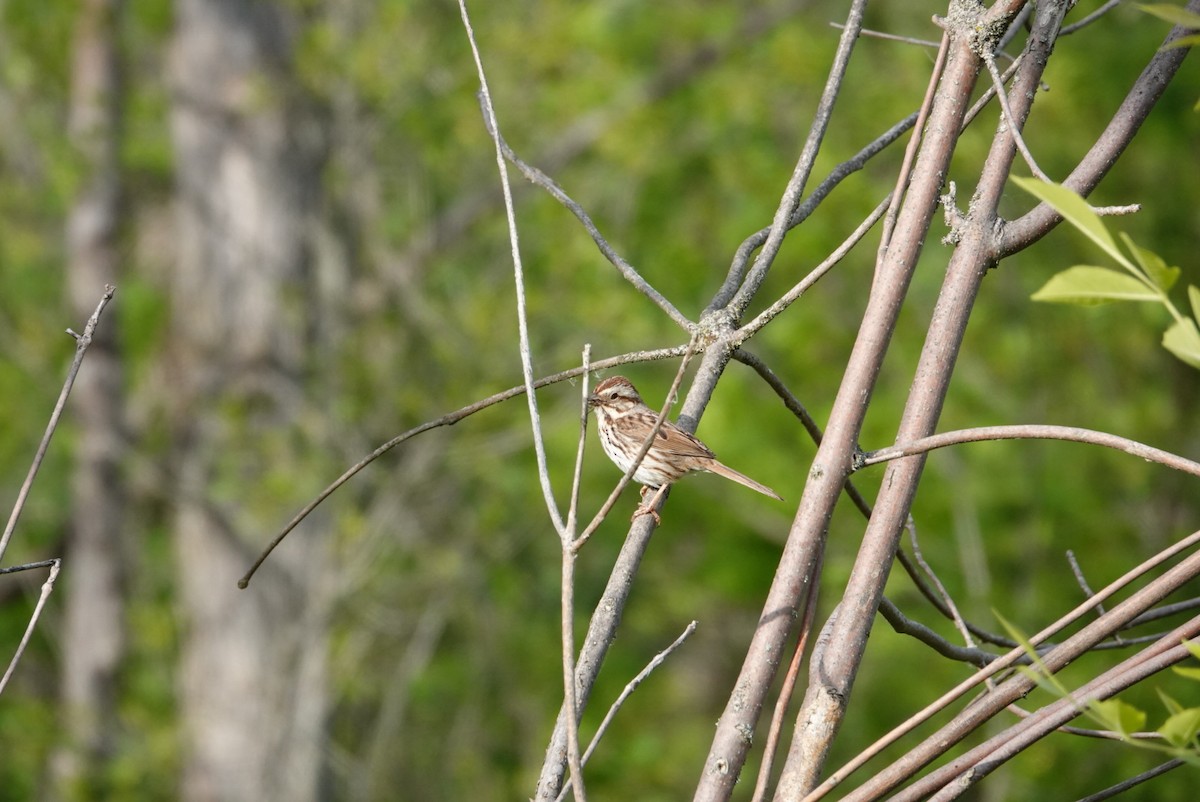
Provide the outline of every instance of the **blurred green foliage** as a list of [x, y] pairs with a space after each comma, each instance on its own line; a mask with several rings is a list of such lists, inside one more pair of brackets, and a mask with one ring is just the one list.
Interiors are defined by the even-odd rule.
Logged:
[[[511, 269], [491, 145], [482, 127], [470, 54], [453, 4], [406, 0], [342, 3], [296, 0], [296, 71], [328, 137], [320, 298], [303, 426], [297, 432], [259, 431], [241, 402], [197, 413], [245, 416], [241, 443], [263, 472], [222, 490], [268, 527], [282, 524], [327, 481], [394, 434], [520, 381]], [[333, 631], [329, 799], [506, 800], [530, 795], [561, 695], [557, 540], [542, 508], [523, 398], [407, 442], [325, 504], [344, 573]], [[743, 237], [768, 224], [804, 139], [836, 42], [840, 3], [770, 4], [752, 12], [731, 4], [606, 2], [478, 3], [471, 9], [504, 134], [518, 154], [551, 172], [623, 255], [688, 316], [706, 306]], [[732, 364], [698, 430], [726, 462], [776, 488], [790, 504], [778, 504], [712, 477], [690, 478], [674, 490], [582, 726], [587, 737], [626, 682], [694, 618], [700, 629], [627, 703], [587, 772], [594, 799], [673, 800], [689, 793], [756, 620], [815, 447], [751, 370]], [[970, 618], [990, 627], [994, 608], [1028, 631], [1080, 599], [1063, 552], [1073, 549], [1094, 587], [1196, 527], [1200, 505], [1193, 481], [1123, 456], [1065, 443], [980, 443], [933, 454], [914, 511], [924, 553]], [[120, 677], [122, 745], [101, 794], [112, 799], [173, 799], [181, 755], [172, 660], [178, 644], [165, 466], [171, 253], [170, 18], [164, 4], [135, 3], [126, 12], [127, 255], [112, 318], [125, 339], [131, 411], [130, 658]], [[1196, 457], [1198, 377], [1159, 348], [1160, 309], [1065, 310], [1027, 300], [1056, 271], [1087, 258], [1088, 243], [1065, 228], [991, 272], [978, 302], [940, 428], [1038, 421], [1100, 428]], [[0, 480], [12, 499], [52, 406], [71, 347], [63, 288], [63, 216], [76, 178], [63, 133], [71, 4], [10, 1], [2, 6], [0, 80], [11, 114], [0, 136], [1, 391], [8, 400], [0, 448]], [[523, 182], [517, 194], [537, 374], [577, 365], [584, 342], [596, 357], [684, 342], [682, 332], [616, 275], [572, 216]], [[1105, 124], [1166, 31], [1161, 23], [1123, 7], [1058, 45], [1025, 136], [1044, 170], [1061, 180]], [[1197, 283], [1196, 69], [1188, 64], [1093, 201], [1145, 205], [1121, 226]], [[876, 234], [750, 344], [823, 422], [836, 391], [871, 279]], [[869, 37], [860, 41], [814, 180], [917, 107], [925, 90], [933, 50]], [[967, 673], [877, 625], [832, 762], [836, 765]], [[52, 608], [0, 707], [0, 799], [34, 798], [55, 740], [56, 617]], [[1056, 736], [985, 782], [980, 799], [1035, 798], [1058, 786], [1083, 794], [1150, 767], [1145, 755], [1120, 745]], [[893, 186], [898, 149], [845, 182], [787, 242], [752, 312], [766, 305], [822, 259]], [[927, 245], [862, 437], [864, 449], [890, 444], [949, 250], [933, 240]], [[70, 430], [57, 438], [9, 560], [51, 554], [66, 519]], [[577, 435], [579, 385], [567, 382], [539, 393], [556, 492], [564, 505]], [[577, 591], [580, 631], [605, 582], [633, 503], [631, 490], [581, 556]], [[835, 599], [859, 544], [860, 517], [845, 503], [835, 516], [823, 583]], [[930, 17], [945, 7], [925, 2], [873, 8], [868, 28], [935, 39]], [[952, 175], [965, 202], [997, 120], [987, 111], [963, 137]], [[39, 582], [5, 577], [0, 643], [16, 644]], [[594, 510], [618, 476], [590, 436], [581, 497]], [[656, 406], [676, 365], [657, 363], [623, 369]], [[1196, 778], [1179, 771], [1125, 798], [1189, 800]], [[888, 594], [912, 615], [951, 637], [904, 578], [893, 576]], [[768, 31], [743, 32], [748, 13], [779, 13]], [[1014, 189], [1004, 201], [1010, 216], [1029, 208], [1029, 197]], [[869, 470], [854, 479], [871, 497], [879, 475]], [[1187, 705], [1192, 688], [1161, 679]]]

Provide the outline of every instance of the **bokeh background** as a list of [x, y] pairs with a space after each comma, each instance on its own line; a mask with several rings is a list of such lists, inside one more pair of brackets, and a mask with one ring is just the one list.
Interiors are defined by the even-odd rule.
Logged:
[[[512, 270], [493, 150], [480, 119], [475, 71], [455, 3], [420, 0], [179, 0], [173, 3], [7, 1], [0, 6], [0, 479], [6, 504], [16, 497], [74, 351], [64, 327], [80, 328], [109, 280], [119, 288], [58, 430], [4, 564], [63, 556], [64, 569], [26, 655], [0, 700], [0, 799], [512, 800], [530, 796], [560, 698], [559, 545], [540, 498], [525, 403], [519, 398], [406, 442], [345, 486], [285, 542], [245, 592], [234, 583], [265, 543], [329, 481], [393, 435], [520, 382]], [[842, 2], [514, 2], [471, 7], [503, 134], [521, 156], [554, 176], [641, 274], [692, 318], [709, 302], [742, 239], [769, 223], [803, 141], [837, 41]], [[628, 702], [587, 771], [594, 799], [676, 800], [689, 796], [770, 581], [814, 449], [792, 417], [749, 369], [731, 364], [698, 431], [726, 462], [776, 488], [791, 504], [778, 504], [713, 477], [692, 477], [674, 491], [582, 726], [588, 735], [624, 684], [694, 618], [699, 630]], [[1198, 526], [1196, 481], [1121, 455], [1063, 443], [1003, 442], [935, 453], [914, 509], [924, 552], [968, 617], [996, 629], [993, 609], [1030, 632], [1082, 598], [1064, 554], [1073, 549], [1094, 588]], [[990, 273], [978, 303], [940, 428], [1040, 421], [1108, 430], [1195, 458], [1200, 452], [1200, 376], [1158, 347], [1167, 313], [1146, 304], [1084, 309], [1034, 304], [1028, 296], [1059, 269], [1104, 258], [1064, 229]], [[682, 332], [615, 273], [574, 219], [543, 192], [520, 181], [516, 196], [536, 373], [576, 366], [586, 342], [596, 358], [685, 342]], [[1111, 221], [1198, 283], [1200, 81], [1190, 61], [1093, 199], [1100, 204], [1143, 203], [1143, 213]], [[1124, 6], [1058, 45], [1025, 136], [1045, 172], [1062, 179], [1102, 129], [1165, 34], [1166, 24]], [[823, 423], [866, 302], [877, 233], [750, 343]], [[817, 180], [921, 103], [933, 49], [869, 37], [860, 41], [816, 170]], [[833, 764], [843, 760], [967, 673], [878, 625]], [[976, 799], [1071, 799], [1154, 765], [1152, 753], [1062, 734], [1016, 760], [979, 788]], [[841, 241], [892, 187], [901, 152], [894, 149], [845, 182], [788, 240], [752, 313], [785, 291]], [[866, 449], [890, 444], [949, 249], [928, 242], [863, 434]], [[579, 385], [564, 382], [539, 393], [556, 491], [565, 500], [578, 430]], [[624, 534], [632, 490], [583, 553], [577, 571], [580, 627], [598, 596]], [[0, 654], [16, 649], [45, 573], [0, 576]], [[937, 2], [877, 3], [867, 28], [935, 40]], [[834, 519], [823, 582], [835, 590], [845, 580], [862, 526], [847, 504]], [[963, 137], [952, 176], [965, 200], [996, 127], [992, 109]], [[591, 441], [581, 493], [587, 510], [600, 504], [617, 474]], [[674, 362], [622, 368], [656, 406], [672, 380]], [[1196, 774], [1186, 768], [1126, 798], [1193, 800]], [[1164, 676], [1128, 698], [1159, 711], [1154, 686], [1197, 705], [1195, 686]], [[909, 614], [950, 634], [899, 576], [888, 592]], [[117, 70], [108, 82], [94, 42], [110, 41]], [[96, 199], [111, 201], [109, 225], [88, 226]], [[1014, 216], [1031, 204], [1016, 188], [1004, 201]], [[876, 471], [855, 478], [872, 495]], [[1071, 20], [1100, 5], [1080, 1]]]

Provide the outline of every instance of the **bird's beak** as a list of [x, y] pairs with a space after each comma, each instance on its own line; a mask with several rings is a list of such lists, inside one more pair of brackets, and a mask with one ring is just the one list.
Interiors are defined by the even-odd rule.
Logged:
[[594, 394], [590, 394], [587, 399], [587, 408], [590, 410], [601, 404], [601, 400], [598, 396]]

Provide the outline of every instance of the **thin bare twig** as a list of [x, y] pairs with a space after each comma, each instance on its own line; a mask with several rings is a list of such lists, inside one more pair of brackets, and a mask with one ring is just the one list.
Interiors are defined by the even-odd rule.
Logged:
[[[992, 83], [983, 91], [977, 101], [973, 104], [964, 117], [963, 130], [968, 126], [998, 93], [996, 84]], [[1001, 88], [1006, 84], [1020, 67], [1025, 54], [1021, 52], [1013, 61], [1001, 76], [1000, 83]]]
[[[779, 24], [793, 17], [808, 4], [808, 0], [787, 0], [767, 8], [758, 7], [747, 10], [736, 25], [698, 43], [678, 56], [661, 63], [650, 75], [617, 88], [610, 103], [583, 112], [559, 130], [543, 137], [548, 145], [538, 151], [537, 162], [552, 175], [586, 152], [610, 129], [620, 124], [620, 119], [640, 108], [651, 107], [693, 84], [703, 74], [719, 68], [732, 56], [754, 48], [757, 43], [777, 30]], [[402, 252], [384, 254], [390, 268], [383, 275], [395, 282], [396, 296], [409, 313], [419, 317], [425, 314], [420, 306], [407, 301], [417, 267], [448, 244], [455, 241], [498, 201], [498, 191], [489, 184], [461, 196], [415, 232]]]
[[[1103, 131], [1069, 175], [1062, 181], [1062, 185], [1086, 198], [1117, 161], [1178, 71], [1188, 51], [1184, 48], [1159, 48], [1129, 91]], [[992, 249], [992, 256], [997, 261], [1031, 245], [1056, 227], [1063, 220], [1048, 204], [1040, 203], [1028, 212], [1004, 225]], [[1188, 29], [1182, 26], [1174, 26], [1164, 39], [1164, 46], [1187, 33]], [[1186, 9], [1200, 12], [1199, 0], [1189, 0]]]
[[1136, 203], [1135, 204], [1100, 206], [1091, 206], [1092, 211], [1101, 216], [1121, 216], [1135, 214], [1141, 211], [1143, 205]]
[[[939, 42], [930, 40], [926, 40], [879, 31], [868, 29], [862, 29], [859, 36], [897, 42], [929, 48], [939, 48]], [[846, 28], [842, 23], [834, 22], [828, 22], [830, 27], [840, 30]]]
[[930, 111], [933, 105], [936, 89], [943, 73], [949, 46], [949, 36], [944, 34], [941, 41], [924, 98], [920, 107], [914, 129], [914, 133], [907, 145], [895, 186], [890, 195], [890, 203], [884, 219], [884, 224], [876, 259], [877, 268], [883, 261], [891, 240], [901, 205], [906, 194], [912, 169]]
[[[913, 581], [915, 586], [924, 598], [928, 600], [937, 612], [951, 621], [954, 617], [953, 613], [935, 589], [931, 587], [924, 577], [923, 572], [903, 550], [898, 550], [896, 556], [905, 572]], [[970, 622], [965, 621], [968, 631], [976, 638], [983, 642], [1009, 649], [1014, 648], [1018, 644], [1011, 639], [990, 631]]]
[[[239, 581], [238, 588], [245, 589], [253, 576], [275, 548], [318, 506], [349, 480], [381, 456], [407, 440], [436, 428], [453, 425], [482, 410], [526, 392], [524, 384], [512, 387], [408, 430], [386, 442], [348, 469], [302, 508], [274, 537]], [[687, 352], [688, 345], [630, 353], [597, 361], [591, 365], [591, 369], [598, 370], [634, 362], [653, 361], [681, 356]], [[542, 378], [534, 382], [534, 387], [539, 388], [580, 376], [586, 371], [578, 366]]]
[[51, 566], [58, 562], [59, 558], [53, 558], [19, 565], [0, 568], [0, 575], [22, 572]]
[[882, 597], [878, 612], [898, 634], [910, 636], [932, 648], [939, 654], [950, 659], [970, 664], [982, 668], [998, 658], [998, 655], [973, 646], [959, 646], [942, 637], [924, 625], [909, 618], [891, 601], [886, 597]]
[[55, 559], [50, 561], [50, 572], [42, 587], [40, 596], [13, 657], [0, 681], [0, 694], [2, 694], [10, 679], [27, 646], [46, 603], [52, 591], [61, 567], [61, 560]]
[[975, 646], [970, 630], [949, 593], [932, 567], [925, 559], [921, 550], [914, 518], [910, 513], [906, 523], [914, 559], [931, 583], [949, 612], [952, 620], [963, 637], [967, 648]]
[[1021, 132], [1021, 128], [1009, 105], [1003, 79], [996, 66], [994, 56], [990, 53], [983, 53], [981, 58], [993, 82], [996, 93], [996, 98], [1001, 108], [1003, 116], [1007, 123], [1007, 131], [1011, 136], [1017, 149], [1035, 177], [1049, 183], [1053, 181], [1039, 167], [1024, 140]]
[[[875, 156], [882, 152], [913, 127], [917, 120], [918, 114], [914, 112], [901, 120], [863, 147], [858, 153], [835, 167], [799, 205], [788, 222], [789, 228], [794, 228], [804, 222], [836, 187], [849, 176], [861, 169]], [[766, 242], [772, 228], [768, 226], [753, 233], [740, 244], [735, 253], [722, 285], [704, 311], [702, 318], [727, 304], [739, 287], [752, 254]]]
[[1078, 21], [1069, 25], [1065, 25], [1060, 32], [1059, 37], [1070, 35], [1091, 24], [1120, 5], [1121, 0], [1109, 0], [1105, 4]]
[[[568, 745], [574, 740], [575, 755], [579, 755], [578, 722], [582, 712], [579, 705], [575, 682], [574, 589], [576, 550], [572, 548], [577, 524], [578, 502], [586, 440], [588, 416], [589, 376], [587, 370], [590, 366], [591, 346], [587, 343], [583, 349], [581, 363], [585, 371], [581, 382], [581, 407], [580, 430], [572, 482], [572, 488], [566, 524], [560, 535], [561, 562], [560, 607], [562, 678], [564, 691], [563, 706], [567, 709]], [[583, 763], [581, 757], [576, 768], [581, 771]]]
[[1192, 610], [1200, 606], [1200, 598], [1193, 598], [1169, 605], [1165, 605], [1146, 612], [1138, 616], [1127, 624], [1125, 629], [1131, 629], [1156, 620]]
[[[1077, 583], [1087, 598], [1094, 594], [1085, 576], [1073, 550], [1068, 549], [1066, 553], [1067, 559]], [[1095, 608], [1097, 615], [1103, 615], [1105, 612], [1104, 604], [1098, 603]]]
[[[697, 628], [698, 622], [693, 620], [673, 643], [657, 654], [651, 660], [624, 688], [610, 707], [583, 755], [582, 763], [586, 765], [619, 710], [640, 684], [646, 680]], [[557, 800], [563, 800], [571, 787], [565, 784], [558, 794]]]
[[[1058, 732], [1083, 737], [1102, 740], [1123, 741], [1129, 739], [1135, 740], [1156, 741], [1165, 740], [1163, 735], [1154, 731], [1139, 731], [1124, 733], [1111, 730], [1100, 730], [1064, 725], [1057, 728]], [[1037, 714], [1023, 708], [1018, 704], [1014, 703], [1007, 706], [1007, 709], [1019, 718], [1027, 718]], [[1162, 637], [1161, 633], [1153, 641], [1160, 641]]]
[[797, 300], [822, 277], [845, 257], [865, 236], [884, 214], [890, 200], [890, 196], [880, 203], [837, 248], [801, 280], [769, 307], [739, 329], [736, 336], [743, 339], [748, 338], [758, 331]]
[[555, 500], [549, 474], [534, 384], [533, 363], [528, 328], [523, 270], [513, 201], [506, 160], [501, 143], [498, 123], [479, 49], [467, 9], [466, 0], [459, 0], [460, 14], [476, 66], [487, 127], [493, 138], [507, 221], [516, 290], [517, 311], [521, 361], [540, 481], [547, 510], [562, 543], [563, 556], [562, 563], [563, 600], [562, 629], [566, 718], [567, 722], [567, 758], [572, 774], [571, 781], [576, 800], [586, 802], [587, 796], [581, 767], [578, 728], [579, 710], [575, 696], [573, 619], [570, 590], [573, 586], [574, 556], [570, 548], [571, 538]]
[[589, 412], [587, 401], [589, 394], [589, 384], [591, 356], [591, 343], [584, 345], [582, 353], [581, 366], [583, 370], [581, 385], [581, 407], [580, 432], [567, 517], [566, 530], [572, 538], [564, 538], [564, 543], [569, 543], [573, 537], [577, 525], [578, 505], [582, 473], [583, 458], [585, 449]]
[[729, 303], [728, 308], [736, 319], [740, 318], [766, 277], [791, 226], [790, 221], [799, 204], [829, 123], [852, 52], [862, 25], [867, 0], [853, 0], [831, 66], [808, 136], [775, 215], [767, 239], [741, 285]]
[[[1172, 759], [1137, 775], [1094, 794], [1082, 798], [1077, 802], [1100, 802], [1113, 798], [1142, 783], [1155, 778], [1186, 764], [1182, 759]], [[1114, 4], [1118, 0], [1113, 0]]]
[[1190, 474], [1200, 476], [1200, 463], [1185, 458], [1181, 456], [1112, 434], [1083, 428], [1053, 425], [1007, 425], [973, 428], [937, 434], [862, 454], [857, 462], [861, 467], [924, 453], [951, 445], [990, 440], [1027, 439], [1064, 440], [1110, 448]]
[[785, 719], [800, 671], [816, 612], [820, 588], [821, 567], [819, 562], [813, 572], [813, 579], [806, 594], [804, 616], [797, 637], [797, 641], [772, 716], [753, 795], [752, 802], [764, 802], [783, 729]]
[[546, 455], [534, 385], [531, 348], [529, 339], [523, 268], [520, 252], [514, 205], [505, 157], [500, 142], [499, 128], [481, 57], [466, 6], [466, 0], [459, 0], [460, 13], [476, 66], [488, 130], [492, 133], [507, 220], [514, 274], [521, 361], [531, 422], [539, 478], [545, 503], [552, 522], [560, 537], [565, 537], [565, 527], [555, 499], [548, 471]]
[[102, 296], [95, 310], [87, 322], [81, 335], [67, 328], [67, 333], [76, 339], [75, 355], [52, 413], [27, 475], [19, 491], [8, 521], [0, 538], [0, 558], [1, 560], [8, 546], [46, 453], [51, 439], [57, 427], [86, 352], [92, 341], [96, 327], [105, 308], [112, 299], [116, 288], [112, 285], [106, 285]]
[[499, 133], [491, 129], [488, 122], [490, 132], [507, 159], [513, 163], [530, 181], [544, 190], [577, 217], [602, 253], [630, 284], [654, 303], [685, 331], [693, 332], [697, 327], [646, 280], [607, 241], [582, 206], [571, 198], [556, 182], [542, 171], [519, 158]]

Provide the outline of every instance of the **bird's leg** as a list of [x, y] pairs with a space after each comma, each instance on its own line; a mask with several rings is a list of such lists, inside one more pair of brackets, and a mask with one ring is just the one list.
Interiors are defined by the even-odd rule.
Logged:
[[656, 508], [662, 496], [669, 485], [665, 484], [658, 488], [648, 503], [646, 500], [646, 494], [651, 488], [648, 486], [643, 486], [641, 490], [641, 502], [631, 517], [631, 522], [643, 515], [650, 514], [655, 520], [656, 526], [661, 526], [661, 517]]

